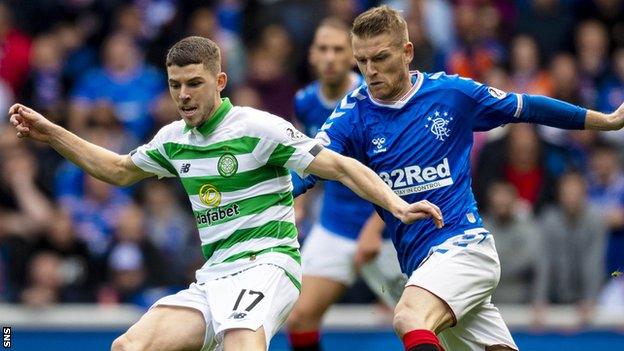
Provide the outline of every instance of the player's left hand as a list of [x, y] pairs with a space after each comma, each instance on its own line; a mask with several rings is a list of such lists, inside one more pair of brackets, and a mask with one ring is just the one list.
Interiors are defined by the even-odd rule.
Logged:
[[415, 203], [409, 204], [403, 207], [395, 216], [405, 224], [410, 224], [418, 220], [428, 218], [432, 218], [435, 224], [438, 229], [443, 227], [444, 223], [442, 214], [439, 208], [435, 205], [426, 200], [422, 200]]

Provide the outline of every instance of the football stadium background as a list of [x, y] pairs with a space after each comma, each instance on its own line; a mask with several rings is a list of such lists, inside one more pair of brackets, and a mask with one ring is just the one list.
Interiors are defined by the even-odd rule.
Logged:
[[[258, 107], [293, 121], [293, 98], [297, 90], [315, 78], [305, 59], [316, 24], [327, 15], [349, 21], [365, 9], [385, 2], [403, 11], [416, 52], [412, 68], [431, 72], [441, 70], [470, 77], [503, 90], [547, 95], [609, 113], [624, 101], [624, 0], [416, 0], [412, 1], [222, 0], [9, 0], [0, 2], [0, 112], [17, 101], [30, 105], [82, 137], [123, 154], [150, 139], [157, 129], [178, 117], [167, 92], [163, 56], [170, 45], [186, 35], [208, 36], [220, 45], [229, 82], [226, 92], [234, 104]], [[120, 190], [87, 176], [44, 145], [18, 141], [4, 113], [0, 116], [0, 326], [11, 327], [12, 350], [107, 350], [112, 340], [134, 322], [154, 300], [185, 287], [202, 261], [197, 235], [186, 198], [176, 182], [150, 180]], [[624, 350], [624, 234], [624, 132], [563, 131], [516, 124], [476, 136], [473, 155], [474, 189], [487, 225], [495, 235], [502, 266], [502, 278], [495, 297], [522, 350]], [[391, 311], [380, 305], [364, 285], [359, 282], [328, 315], [324, 343], [327, 350], [398, 350], [402, 348], [391, 329]], [[299, 224], [304, 241], [316, 210], [310, 205], [308, 218]], [[287, 350], [286, 338], [281, 333], [273, 339], [271, 350]]]

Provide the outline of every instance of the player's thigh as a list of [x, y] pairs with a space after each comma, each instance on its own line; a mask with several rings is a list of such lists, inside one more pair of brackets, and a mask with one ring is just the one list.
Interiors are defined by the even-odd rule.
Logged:
[[381, 250], [378, 256], [371, 262], [362, 266], [360, 273], [363, 279], [374, 293], [390, 308], [394, 308], [398, 302], [404, 290], [407, 278], [401, 271], [398, 260], [395, 248], [391, 240], [387, 240], [383, 242]]
[[430, 256], [414, 271], [408, 280], [407, 285], [421, 288], [445, 303], [452, 315], [454, 325], [474, 308], [480, 305], [489, 298], [497, 285], [500, 275], [500, 266], [492, 235], [486, 232], [472, 230], [464, 234], [453, 237], [441, 244], [432, 248]]
[[264, 351], [267, 349], [265, 332], [263, 327], [256, 330], [244, 329], [231, 329], [225, 331], [223, 339], [223, 347], [224, 351]]
[[498, 309], [488, 299], [482, 304], [472, 310], [453, 327], [445, 330], [439, 334], [440, 340], [446, 350], [487, 351], [518, 350], [518, 349]]
[[304, 275], [303, 277], [301, 293], [288, 319], [287, 325], [290, 330], [305, 330], [317, 328], [322, 317], [329, 307], [339, 299], [345, 292], [347, 286], [340, 282], [328, 278]]
[[439, 331], [453, 324], [453, 313], [444, 301], [430, 292], [420, 287], [414, 286], [407, 286], [404, 291], [395, 309], [393, 324], [396, 332], [401, 337], [408, 332], [415, 329], [423, 329]]
[[112, 347], [113, 351], [120, 350], [181, 351], [200, 350], [204, 343], [206, 328], [206, 323], [201, 312], [191, 308], [172, 306], [164, 306], [160, 305], [150, 309], [139, 321], [129, 328], [127, 332], [114, 341]]
[[[262, 329], [265, 340], [264, 345], [268, 346], [272, 337], [279, 329], [286, 320], [299, 295], [298, 284], [291, 279], [295, 279], [292, 274], [279, 267], [272, 264], [261, 264], [231, 276], [206, 283], [211, 317], [211, 325], [218, 342], [222, 342], [226, 336], [233, 331], [242, 330], [257, 331]], [[245, 332], [234, 332], [230, 335], [250, 335]]]

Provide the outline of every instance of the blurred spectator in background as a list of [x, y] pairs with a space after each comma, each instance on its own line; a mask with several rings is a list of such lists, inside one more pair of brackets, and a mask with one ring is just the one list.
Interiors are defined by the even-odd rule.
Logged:
[[247, 85], [255, 89], [260, 95], [263, 107], [269, 112], [291, 121], [294, 114], [292, 103], [296, 90], [296, 84], [290, 70], [292, 62], [288, 61], [293, 49], [291, 39], [283, 26], [275, 24], [267, 27], [261, 33], [258, 45], [252, 50], [249, 62], [249, 79]]
[[62, 263], [60, 257], [56, 254], [45, 250], [34, 255], [31, 259], [28, 265], [27, 276], [27, 285], [20, 295], [20, 302], [26, 305], [34, 307], [43, 307], [61, 302], [61, 291], [63, 286]]
[[145, 210], [145, 228], [148, 238], [160, 251], [167, 274], [172, 277], [171, 281], [176, 284], [182, 286], [188, 285], [194, 279], [186, 274], [190, 271], [194, 272], [197, 267], [193, 265], [202, 258], [201, 251], [197, 249], [200, 245], [196, 228], [193, 224], [193, 218], [189, 217], [185, 209], [180, 206], [178, 199], [172, 190], [177, 189], [172, 183], [161, 180], [147, 182], [143, 189], [143, 206]]
[[327, 1], [327, 15], [332, 17], [336, 17], [344, 23], [351, 24], [357, 15], [363, 11], [356, 0], [334, 0], [330, 1]]
[[27, 85], [28, 95], [24, 100], [36, 106], [50, 116], [52, 120], [58, 123], [63, 122], [62, 119], [66, 111], [64, 110], [66, 90], [64, 86], [63, 68], [64, 52], [60, 41], [57, 36], [50, 34], [46, 34], [36, 38], [33, 44], [32, 54], [31, 59], [32, 67]]
[[514, 38], [511, 45], [511, 67], [512, 91], [519, 93], [526, 93], [536, 95], [542, 95], [551, 96], [553, 91], [553, 82], [548, 72], [541, 69], [539, 53], [536, 43], [532, 37], [525, 35], [519, 35]]
[[486, 228], [494, 234], [496, 241], [496, 246], [501, 262], [501, 277], [497, 288], [493, 296], [493, 301], [500, 303], [526, 304], [532, 301], [533, 291], [535, 287], [536, 265], [536, 258], [539, 252], [541, 233], [533, 218], [531, 211], [519, 201], [516, 190], [511, 183], [504, 182], [497, 182], [490, 185], [488, 191], [488, 209], [483, 219]]
[[576, 13], [583, 19], [591, 19], [598, 20], [606, 26], [610, 39], [612, 49], [619, 46], [624, 46], [624, 2], [620, 0], [594, 0], [592, 1], [580, 1], [576, 2], [578, 7]]
[[199, 7], [191, 14], [188, 31], [189, 35], [195, 35], [208, 38], [216, 42], [220, 46], [222, 57], [222, 71], [227, 72], [228, 78], [228, 89], [236, 88], [244, 82], [246, 73], [246, 53], [245, 48], [237, 35], [223, 28], [219, 24], [218, 19], [213, 9], [209, 7]]
[[565, 158], [559, 155], [558, 149], [540, 139], [533, 126], [525, 124], [514, 124], [507, 127], [507, 135], [503, 138], [489, 142], [483, 147], [476, 166], [476, 175], [473, 188], [479, 204], [486, 204], [487, 186], [497, 180], [504, 180], [510, 182], [516, 190], [520, 199], [524, 201], [536, 212], [540, 210], [542, 206], [554, 199], [554, 187], [556, 176], [562, 173], [565, 168]]
[[262, 102], [261, 96], [257, 90], [247, 85], [243, 85], [233, 90], [231, 97], [232, 102], [234, 105], [251, 107], [259, 109], [264, 109]]
[[[148, 39], [154, 33], [149, 33], [144, 22], [144, 16], [136, 2], [129, 2], [126, 4], [121, 4], [116, 10], [113, 16], [113, 20], [114, 22], [112, 26], [117, 32], [126, 34], [133, 38], [137, 43], [141, 43]], [[146, 3], [150, 3], [150, 0], [143, 2]]]
[[[603, 81], [598, 90], [597, 107], [599, 110], [604, 111], [615, 106], [619, 106], [618, 102], [624, 101], [624, 47], [620, 47], [613, 52], [611, 63], [611, 73]], [[620, 131], [610, 133], [603, 133], [603, 137], [611, 142], [616, 144], [619, 148], [624, 148], [624, 132]]]
[[149, 296], [147, 288], [171, 283], [171, 270], [167, 269], [164, 261], [157, 248], [146, 236], [145, 223], [146, 217], [143, 209], [134, 203], [127, 203], [117, 217], [114, 240], [108, 249], [106, 257], [107, 271], [109, 285], [101, 290], [99, 296], [100, 302], [111, 303], [132, 303], [146, 307], [151, 305], [153, 299]]
[[517, 32], [527, 34], [536, 39], [537, 45], [541, 54], [543, 59], [549, 60], [557, 53], [570, 47], [572, 29], [574, 22], [574, 18], [570, 6], [566, 5], [567, 0], [527, 0], [529, 1], [516, 2], [519, 8], [519, 15], [517, 28]]
[[495, 66], [504, 62], [505, 56], [505, 48], [495, 37], [496, 33], [489, 31], [493, 28], [486, 28], [486, 25], [499, 22], [496, 18], [491, 18], [498, 15], [496, 11], [492, 11], [491, 7], [484, 5], [477, 5], [471, 2], [460, 2], [455, 9], [455, 13], [456, 29], [459, 41], [458, 45], [449, 55], [446, 65], [448, 73], [455, 74], [478, 80], [482, 80], [485, 73]]
[[68, 195], [59, 200], [70, 212], [74, 222], [76, 231], [78, 236], [87, 243], [90, 253], [97, 259], [101, 259], [105, 253], [108, 246], [111, 243], [115, 226], [120, 220], [119, 218], [125, 210], [125, 206], [130, 202], [130, 198], [119, 189], [85, 174], [83, 183], [84, 194], [82, 196]]
[[51, 204], [41, 190], [36, 178], [38, 170], [35, 157], [21, 144], [10, 149], [3, 150], [1, 168], [2, 184], [6, 185], [6, 193], [2, 194], [3, 199], [11, 208], [0, 210], [0, 234], [18, 235], [29, 238], [43, 230], [53, 218], [51, 214]]
[[596, 21], [591, 20], [583, 22], [577, 27], [575, 43], [576, 49], [576, 54], [578, 58], [580, 75], [582, 104], [590, 108], [597, 108], [597, 100], [598, 94], [597, 90], [601, 83], [609, 72], [608, 57], [608, 36], [604, 25]]
[[[51, 302], [45, 298], [54, 298], [56, 302], [94, 302], [95, 290], [97, 282], [97, 268], [91, 258], [86, 244], [76, 236], [72, 228], [71, 218], [68, 212], [61, 208], [57, 208], [51, 212], [54, 220], [49, 222], [49, 228], [36, 241], [29, 256], [30, 260], [29, 271], [32, 285], [27, 287], [21, 296], [25, 303], [36, 305], [45, 302]], [[52, 274], [55, 280], [42, 279], [42, 275]], [[47, 288], [55, 290], [53, 295], [49, 295], [43, 291]], [[41, 261], [48, 262], [52, 267], [44, 267]]]
[[133, 38], [127, 34], [119, 32], [108, 37], [104, 43], [102, 56], [103, 62], [102, 67], [92, 70], [85, 75], [73, 90], [71, 99], [69, 127], [75, 131], [82, 132], [92, 117], [96, 106], [108, 105], [113, 112], [115, 117], [124, 127], [126, 132], [134, 136], [139, 140], [144, 140], [152, 130], [154, 107], [158, 98], [169, 98], [164, 92], [166, 87], [162, 73], [153, 67], [145, 64], [140, 50]]
[[[92, 43], [88, 42], [89, 37], [93, 35], [94, 28], [83, 21], [77, 21], [77, 23], [67, 22], [62, 22], [55, 27], [54, 33], [57, 37], [64, 54], [63, 63], [63, 74], [66, 79], [69, 86], [73, 86], [84, 74], [97, 66], [98, 58], [98, 54], [96, 49]], [[69, 87], [62, 93], [66, 99]]]
[[552, 60], [550, 64], [550, 75], [553, 89], [551, 92], [550, 96], [574, 104], [581, 104], [583, 103], [580, 96], [579, 85], [578, 68], [574, 56], [568, 53], [563, 52], [556, 55]]
[[589, 179], [589, 186], [590, 202], [601, 209], [601, 213], [609, 230], [606, 257], [606, 270], [610, 272], [621, 270], [624, 266], [624, 174], [621, 168], [621, 162], [617, 150], [611, 145], [602, 143], [595, 146], [591, 159], [591, 171]]
[[30, 68], [30, 61], [31, 39], [25, 34], [18, 29], [14, 27], [12, 21], [13, 17], [10, 9], [5, 2], [0, 2], [0, 79], [8, 84], [11, 88], [14, 95], [19, 95], [24, 84]]
[[536, 256], [538, 272], [535, 298], [537, 319], [539, 320], [544, 306], [549, 303], [577, 304], [579, 310], [581, 323], [586, 324], [590, 321], [599, 291], [604, 280], [604, 252], [606, 228], [597, 209], [589, 206], [586, 182], [582, 174], [572, 171], [564, 174], [559, 180], [557, 197], [559, 206], [546, 208], [541, 219], [542, 239], [541, 252]]
[[617, 108], [624, 99], [624, 47], [619, 47], [614, 53], [611, 60], [612, 66], [612, 73], [603, 83], [600, 88], [598, 99], [598, 108], [602, 111], [606, 111], [610, 109]]

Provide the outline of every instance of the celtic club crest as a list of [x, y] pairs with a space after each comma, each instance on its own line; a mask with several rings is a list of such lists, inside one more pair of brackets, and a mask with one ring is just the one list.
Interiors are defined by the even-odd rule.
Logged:
[[221, 194], [216, 188], [216, 187], [211, 184], [205, 184], [200, 187], [199, 192], [199, 198], [202, 203], [207, 206], [213, 208], [219, 206], [221, 201]]
[[225, 177], [229, 177], [233, 175], [237, 172], [238, 168], [238, 162], [234, 155], [228, 153], [221, 156], [218, 161], [217, 166], [218, 171], [221, 176]]
[[427, 117], [428, 124], [425, 124], [425, 128], [427, 128], [436, 136], [436, 140], [444, 141], [448, 137], [450, 136], [450, 130], [447, 125], [454, 119], [449, 116], [448, 112], [444, 112], [442, 115], [439, 111], [435, 111], [435, 113], [431, 116]]

